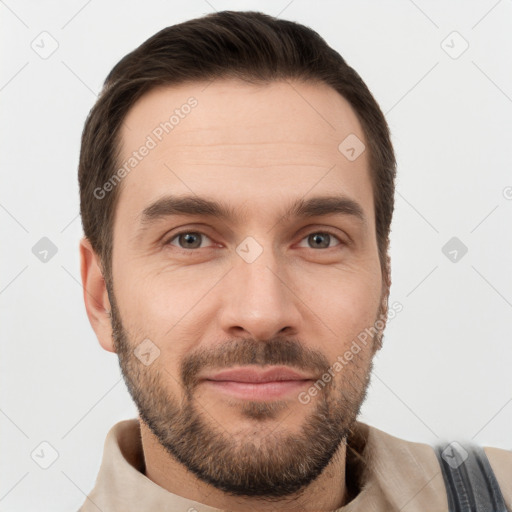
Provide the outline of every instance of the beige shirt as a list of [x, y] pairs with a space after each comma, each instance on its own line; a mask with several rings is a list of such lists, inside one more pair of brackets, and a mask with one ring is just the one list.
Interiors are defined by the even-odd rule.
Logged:
[[[441, 469], [433, 448], [427, 444], [405, 441], [363, 423], [357, 421], [353, 435], [348, 439], [346, 468], [347, 486], [355, 497], [335, 512], [448, 512], [447, 497]], [[217, 509], [169, 492], [146, 477], [144, 473], [144, 458], [138, 418], [118, 422], [112, 427], [106, 438], [102, 463], [95, 485], [81, 508], [81, 512], [135, 512], [155, 511], [162, 512], [220, 512]], [[485, 451], [502, 491], [509, 512], [512, 512], [512, 452], [504, 449], [485, 447]]]

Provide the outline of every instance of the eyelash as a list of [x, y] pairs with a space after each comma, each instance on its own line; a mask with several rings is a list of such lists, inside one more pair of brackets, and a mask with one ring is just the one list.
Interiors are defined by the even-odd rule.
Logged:
[[[184, 249], [173, 245], [170, 243], [181, 235], [186, 234], [198, 234], [210, 238], [209, 236], [204, 233], [199, 231], [189, 230], [183, 230], [175, 234], [165, 242], [164, 241], [164, 246], [172, 245], [175, 250], [186, 255], [190, 255], [201, 248], [188, 249]], [[305, 235], [301, 240], [303, 240], [312, 234], [327, 234], [333, 237], [338, 240], [339, 244], [332, 247], [324, 248], [322, 250], [334, 249], [332, 248], [343, 246], [348, 244], [344, 241], [336, 234], [329, 230], [314, 230]]]

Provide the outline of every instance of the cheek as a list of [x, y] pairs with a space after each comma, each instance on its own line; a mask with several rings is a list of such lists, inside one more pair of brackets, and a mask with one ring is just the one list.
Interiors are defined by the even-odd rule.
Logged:
[[321, 280], [328, 284], [324, 286], [318, 286], [318, 281], [311, 281], [312, 278], [303, 280], [301, 286], [303, 290], [309, 290], [304, 301], [316, 315], [315, 323], [322, 322], [327, 338], [332, 340], [332, 344], [327, 348], [333, 357], [344, 351], [358, 335], [374, 324], [380, 303], [381, 285], [380, 274], [372, 272], [350, 271], [335, 271]]
[[163, 270], [146, 267], [143, 271], [137, 272], [134, 264], [125, 266], [126, 273], [119, 272], [116, 278], [120, 284], [116, 288], [116, 297], [125, 329], [133, 333], [137, 332], [139, 337], [151, 339], [160, 349], [163, 355], [170, 356], [169, 364], [180, 359], [194, 347], [207, 320], [198, 315], [202, 309], [202, 300], [206, 300], [209, 291], [219, 279], [222, 272], [197, 274], [192, 267], [185, 269], [167, 268]]
[[141, 325], [142, 323], [148, 327], [162, 327], [164, 323], [172, 325], [182, 314], [188, 303], [194, 287], [188, 286], [183, 286], [183, 282], [179, 278], [179, 272], [162, 272], [157, 268], [150, 268], [148, 264], [140, 265], [136, 260], [130, 263], [126, 263], [116, 276], [116, 297], [124, 318], [135, 324]]

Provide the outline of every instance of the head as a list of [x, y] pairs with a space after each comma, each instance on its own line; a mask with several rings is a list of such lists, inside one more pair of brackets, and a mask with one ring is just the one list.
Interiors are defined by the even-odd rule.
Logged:
[[[79, 168], [81, 214], [85, 237], [81, 243], [84, 296], [89, 318], [103, 348], [118, 353], [121, 369], [142, 421], [169, 454], [204, 481], [230, 494], [281, 498], [301, 491], [327, 467], [349, 434], [366, 395], [374, 355], [381, 346], [390, 286], [389, 235], [394, 203], [395, 159], [384, 115], [361, 78], [317, 33], [301, 25], [254, 12], [221, 12], [163, 29], [121, 60], [108, 75], [103, 89], [84, 126]], [[277, 385], [239, 385], [221, 372], [252, 369], [260, 376], [284, 381]]]

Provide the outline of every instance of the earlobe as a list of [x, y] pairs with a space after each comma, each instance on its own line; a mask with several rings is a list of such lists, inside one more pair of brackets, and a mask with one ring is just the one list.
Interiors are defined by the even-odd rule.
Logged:
[[111, 307], [106, 286], [101, 267], [101, 262], [99, 257], [94, 250], [89, 240], [85, 236], [80, 240], [79, 251], [80, 249], [81, 274], [83, 289], [83, 294], [86, 311], [91, 325], [101, 345], [106, 351], [115, 352], [113, 341], [110, 317]]

